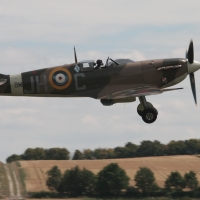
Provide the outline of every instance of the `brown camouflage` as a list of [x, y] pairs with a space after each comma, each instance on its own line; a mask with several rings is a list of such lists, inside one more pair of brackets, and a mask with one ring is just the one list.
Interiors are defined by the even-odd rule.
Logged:
[[140, 103], [137, 108], [138, 113], [146, 123], [153, 123], [157, 118], [158, 112], [151, 103], [147, 102], [145, 96], [164, 93], [164, 92], [183, 88], [167, 89], [166, 88], [177, 84], [185, 79], [189, 73], [192, 91], [196, 105], [197, 103], [194, 72], [200, 69], [200, 63], [194, 60], [194, 55], [193, 42], [191, 41], [185, 58], [164, 59], [150, 60], [134, 62], [128, 59], [119, 59], [114, 61], [109, 57], [104, 67], [101, 60], [97, 60], [97, 64], [92, 61], [87, 61], [77, 62], [76, 52], [74, 48], [75, 63], [61, 66], [37, 70], [15, 75], [6, 75], [0, 74], [0, 95], [21, 96], [61, 97], [89, 97], [97, 99], [100, 99], [101, 103], [106, 106], [113, 105], [114, 103], [133, 102], [138, 96]]
[[[82, 70], [79, 63], [77, 63], [38, 70], [22, 73], [21, 76], [22, 82], [14, 82], [14, 88], [21, 87], [23, 92], [20, 96], [55, 96], [78, 97], [91, 97], [97, 99], [110, 98], [113, 94], [125, 91], [137, 91], [155, 89], [159, 89], [171, 86], [181, 81], [186, 77], [188, 72], [187, 61], [184, 59], [163, 59], [158, 60], [150, 60], [138, 62], [130, 62], [114, 66], [97, 69], [92, 68], [87, 71]], [[1, 95], [13, 95], [11, 89], [10, 76], [6, 75], [0, 74], [0, 79], [6, 79], [6, 82], [0, 85], [0, 91]], [[56, 76], [61, 79], [68, 79], [65, 82], [60, 84], [55, 81]], [[80, 68], [80, 71], [76, 72], [74, 68], [77, 64]], [[114, 99], [118, 98], [120, 99], [124, 97], [120, 96], [115, 96]], [[129, 95], [132, 96], [140, 96], [140, 92], [138, 95]], [[179, 69], [174, 67], [179, 66]], [[169, 69], [165, 68], [169, 67]], [[161, 70], [157, 69], [161, 68]]]
[[150, 60], [135, 62], [132, 61], [128, 62], [115, 63], [115, 60], [111, 65], [107, 65], [95, 70], [93, 61], [82, 62], [43, 69], [23, 73], [15, 75], [6, 75], [0, 74], [0, 95], [15, 96], [30, 96], [53, 97], [89, 97], [97, 99], [100, 99], [102, 104], [107, 106], [112, 105], [115, 103], [132, 102], [138, 97], [140, 101], [137, 110], [138, 113], [146, 123], [152, 123], [157, 119], [158, 111], [153, 106], [152, 104], [146, 101], [145, 96], [157, 94], [167, 91], [170, 91], [174, 89], [166, 89], [166, 88], [176, 84], [185, 79], [188, 74], [188, 70], [192, 70], [195, 71], [199, 69], [199, 64], [192, 64], [189, 69], [187, 59], [177, 58], [173, 59], [168, 59]]

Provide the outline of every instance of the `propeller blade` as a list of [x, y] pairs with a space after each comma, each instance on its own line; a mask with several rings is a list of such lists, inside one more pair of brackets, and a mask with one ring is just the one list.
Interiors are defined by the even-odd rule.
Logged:
[[186, 52], [185, 56], [188, 60], [188, 52], [186, 48]]
[[197, 102], [196, 93], [195, 80], [194, 73], [190, 73], [190, 79], [191, 87], [194, 99], [196, 105], [197, 107]]
[[75, 63], [77, 63], [77, 61], [76, 50], [74, 46], [74, 51]]
[[191, 40], [188, 51], [187, 55], [188, 53], [188, 60], [190, 64], [192, 64], [194, 60], [194, 52], [193, 45], [193, 41]]

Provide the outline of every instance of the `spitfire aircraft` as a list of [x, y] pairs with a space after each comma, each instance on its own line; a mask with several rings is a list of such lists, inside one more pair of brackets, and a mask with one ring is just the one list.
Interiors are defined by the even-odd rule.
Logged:
[[135, 102], [138, 96], [140, 103], [137, 108], [138, 113], [146, 123], [153, 123], [157, 118], [158, 112], [151, 103], [146, 101], [146, 96], [151, 95], [160, 94], [167, 91], [177, 90], [182, 88], [167, 88], [176, 84], [184, 80], [189, 75], [192, 90], [195, 102], [197, 105], [194, 72], [200, 69], [200, 63], [194, 60], [193, 42], [191, 41], [185, 58], [177, 58], [163, 59], [147, 60], [135, 62], [129, 59], [120, 59], [114, 60], [108, 57], [108, 58], [104, 66], [102, 60], [87, 60], [78, 62], [77, 59], [75, 48], [74, 49], [75, 63], [59, 66], [31, 71], [15, 75], [6, 75], [0, 74], [0, 95], [9, 96], [22, 96], [45, 97], [90, 97], [95, 99], [99, 99], [104, 106], [110, 106], [116, 103]]

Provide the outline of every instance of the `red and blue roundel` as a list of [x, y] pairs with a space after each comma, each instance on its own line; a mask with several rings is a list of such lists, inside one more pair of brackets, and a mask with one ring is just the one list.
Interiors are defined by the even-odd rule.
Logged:
[[56, 89], [61, 90], [66, 89], [71, 84], [72, 78], [71, 74], [67, 69], [60, 67], [58, 68], [56, 68], [51, 71], [49, 77], [49, 81], [52, 87]]

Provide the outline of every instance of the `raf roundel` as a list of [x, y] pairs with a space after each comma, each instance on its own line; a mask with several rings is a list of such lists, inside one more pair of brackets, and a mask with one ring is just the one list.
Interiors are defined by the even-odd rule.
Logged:
[[70, 86], [72, 79], [71, 73], [69, 72], [70, 71], [64, 68], [60, 67], [58, 68], [56, 68], [51, 71], [49, 77], [49, 81], [52, 87], [56, 89], [61, 90], [68, 88]]

